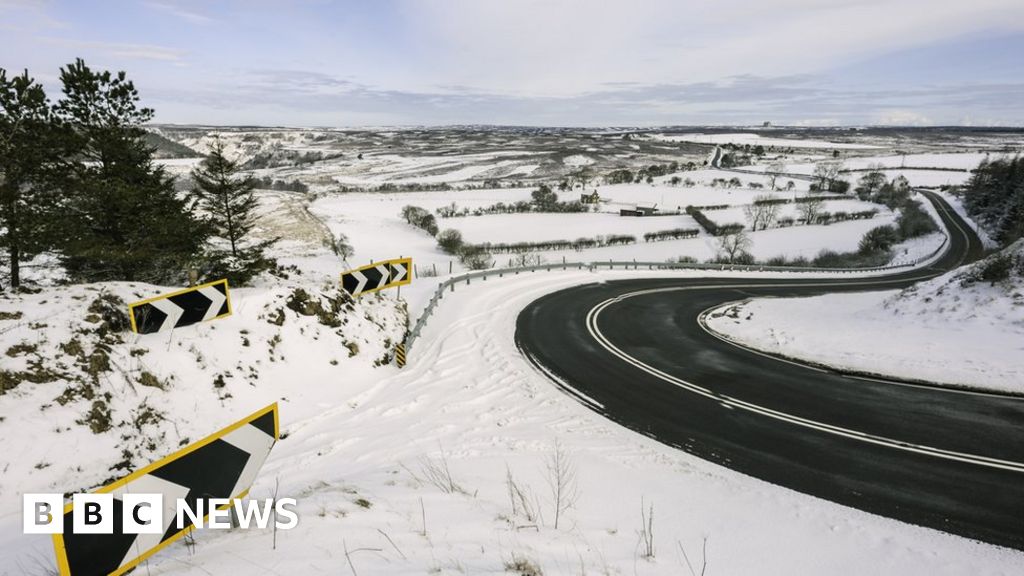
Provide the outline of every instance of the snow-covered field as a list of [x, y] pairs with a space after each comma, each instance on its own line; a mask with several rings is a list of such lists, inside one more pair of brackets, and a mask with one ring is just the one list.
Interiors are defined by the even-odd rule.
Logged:
[[[878, 165], [883, 167], [887, 178], [894, 178], [900, 175], [906, 177], [912, 186], [935, 187], [946, 185], [957, 185], [965, 183], [971, 175], [970, 171], [984, 160], [997, 158], [1002, 155], [978, 152], [967, 152], [963, 153], [941, 153], [911, 154], [896, 156], [866, 156], [842, 159], [844, 169], [861, 170]], [[785, 171], [796, 174], [812, 174], [816, 164], [812, 162], [785, 163]], [[850, 172], [842, 176], [856, 185], [856, 180], [862, 176], [864, 172]], [[749, 167], [750, 170], [763, 171], [767, 169], [767, 165], [761, 164]], [[947, 168], [952, 170], [902, 169], [902, 168]]]
[[[849, 213], [876, 210], [880, 214], [874, 218], [890, 219], [895, 217], [892, 211], [881, 205], [852, 199], [848, 200], [830, 200], [822, 202], [821, 211], [830, 213], [843, 212]], [[735, 206], [730, 208], [707, 211], [706, 215], [718, 225], [723, 225], [731, 223], [748, 224], [743, 206]], [[799, 217], [799, 205], [795, 203], [779, 205], [778, 218], [790, 217], [795, 219]], [[791, 197], [793, 194], [771, 194], [780, 198]], [[891, 223], [885, 220], [884, 224]]]
[[[195, 435], [213, 430], [248, 406], [282, 395], [282, 431], [288, 435], [276, 447], [252, 491], [253, 498], [268, 497], [280, 482], [279, 494], [298, 498], [300, 522], [296, 530], [278, 533], [276, 550], [271, 531], [199, 532], [193, 551], [180, 542], [150, 560], [143, 568], [150, 575], [263, 574], [338, 574], [354, 569], [361, 574], [454, 574], [503, 573], [516, 558], [532, 562], [546, 574], [687, 574], [680, 544], [699, 566], [703, 539], [707, 539], [708, 574], [828, 574], [856, 572], [872, 574], [1011, 574], [1024, 560], [1022, 554], [867, 514], [775, 487], [692, 457], [610, 423], [562, 393], [520, 357], [512, 340], [517, 311], [540, 295], [570, 285], [652, 273], [619, 272], [535, 274], [461, 287], [446, 299], [420, 339], [408, 368], [346, 372], [347, 364], [332, 370], [327, 355], [294, 347], [298, 330], [287, 333], [282, 344], [288, 370], [273, 378], [266, 373], [257, 388], [232, 380], [228, 389], [237, 396], [226, 411], [206, 383], [214, 369], [161, 359], [161, 368], [183, 367], [175, 386], [195, 387], [195, 392], [173, 405], [180, 420], [196, 409], [208, 418], [191, 420]], [[18, 536], [20, 499], [4, 497], [0, 521], [1, 574], [22, 574], [50, 557], [50, 539], [44, 536]], [[578, 498], [555, 530], [545, 466], [557, 443], [575, 467]], [[238, 336], [244, 326], [254, 347], [264, 348], [277, 327], [253, 319], [251, 310], [204, 328], [203, 344], [214, 334]], [[654, 558], [642, 558], [638, 550], [641, 502], [654, 506]], [[64, 455], [77, 445], [55, 436], [48, 448], [53, 465], [37, 473], [59, 478]], [[459, 490], [450, 494], [426, 480], [426, 469], [446, 463]], [[532, 519], [509, 503], [507, 477], [510, 473], [533, 507]], [[179, 331], [171, 342], [172, 352], [198, 342]], [[13, 494], [10, 477], [4, 474], [5, 494]], [[238, 302], [249, 302], [253, 296], [241, 293]], [[298, 321], [289, 314], [285, 327]], [[180, 348], [173, 341], [188, 338]]]
[[459, 230], [467, 241], [473, 243], [489, 242], [498, 243], [557, 240], [562, 239], [573, 240], [577, 238], [592, 236], [596, 233], [604, 235], [622, 234], [640, 237], [647, 232], [678, 228], [700, 229], [691, 216], [683, 215], [648, 217], [625, 217], [609, 213], [573, 213], [569, 214], [507, 214], [445, 219], [443, 223], [445, 227]]
[[[699, 227], [690, 216], [618, 217], [618, 209], [648, 202], [674, 211], [677, 205], [731, 204], [735, 207], [706, 212], [717, 223], [746, 222], [742, 207], [767, 191], [742, 188], [713, 188], [704, 184], [691, 188], [658, 184], [601, 185], [597, 190], [609, 202], [601, 205], [601, 213], [548, 214], [534, 213], [438, 218], [438, 227], [460, 230], [468, 242], [511, 242], [590, 238], [615, 234], [637, 235], [639, 243], [588, 249], [546, 251], [537, 253], [546, 261], [660, 261], [685, 256], [704, 261], [717, 256], [717, 241], [702, 231], [697, 238], [644, 243], [641, 234], [651, 231]], [[456, 259], [440, 250], [432, 236], [405, 223], [399, 215], [403, 205], [417, 205], [432, 211], [454, 201], [459, 208], [477, 208], [500, 202], [510, 203], [529, 199], [528, 189], [454, 191], [442, 194], [427, 192], [403, 193], [326, 195], [311, 203], [310, 210], [334, 232], [348, 235], [356, 254], [349, 261], [354, 265], [396, 256], [412, 256], [419, 266], [463, 270]], [[822, 249], [843, 252], [855, 251], [863, 234], [874, 227], [894, 223], [897, 215], [883, 206], [855, 200], [826, 201], [826, 211], [878, 209], [876, 218], [821, 225], [776, 228], [751, 233], [751, 254], [763, 260], [778, 256], [814, 258]], [[916, 241], [896, 249], [900, 261], [912, 260], [937, 248], [942, 239], [936, 236]], [[807, 193], [775, 191], [771, 194], [782, 199]], [[562, 200], [579, 199], [579, 192], [566, 192], [559, 195]], [[495, 265], [507, 265], [508, 255], [495, 255]], [[782, 211], [788, 214], [796, 208], [786, 204]], [[699, 170], [721, 177], [723, 172]]]
[[[774, 353], [858, 371], [945, 384], [1024, 393], [1024, 278], [1019, 273], [1006, 282], [967, 281], [971, 269], [954, 271], [936, 279], [905, 290], [854, 294], [838, 294], [796, 299], [759, 299], [723, 308], [709, 316], [707, 326], [743, 344]], [[1024, 253], [1024, 243], [1018, 242], [1015, 252]]]
[[792, 148], [827, 149], [843, 149], [856, 150], [882, 148], [879, 146], [864, 144], [797, 138], [774, 138], [761, 136], [753, 133], [737, 133], [711, 134], [694, 133], [690, 134], [655, 135], [655, 138], [671, 141], [679, 141], [712, 144], [761, 145], [766, 147], [770, 146]]
[[[693, 187], [666, 185], [663, 177], [653, 184], [604, 185], [595, 188], [606, 202], [599, 206], [600, 213], [543, 214], [539, 213], [489, 215], [437, 219], [439, 229], [459, 229], [470, 243], [589, 238], [614, 234], [631, 234], [641, 239], [644, 232], [680, 228], [699, 228], [691, 217], [684, 215], [641, 218], [617, 216], [618, 210], [640, 204], [656, 204], [670, 211], [690, 205], [729, 204], [737, 207], [707, 214], [717, 221], [724, 212], [738, 222], [744, 221], [742, 206], [768, 191], [709, 186], [713, 179], [732, 175], [712, 170], [679, 173], [701, 183]], [[355, 254], [349, 261], [354, 265], [401, 255], [412, 256], [419, 265], [461, 270], [459, 263], [439, 249], [430, 235], [407, 224], [399, 217], [402, 207], [408, 205], [420, 206], [432, 212], [453, 202], [460, 208], [474, 209], [502, 202], [507, 204], [530, 199], [531, 188], [427, 192], [326, 194], [312, 202], [308, 209], [335, 234], [345, 233], [351, 241]], [[765, 259], [781, 255], [812, 257], [822, 250], [854, 251], [863, 233], [873, 227], [894, 222], [895, 215], [883, 207], [850, 200], [830, 202], [828, 209], [845, 210], [879, 208], [879, 216], [871, 220], [850, 221], [826, 226], [797, 227], [759, 231], [752, 234], [754, 256]], [[716, 256], [716, 243], [702, 232], [699, 238], [596, 248], [579, 251], [552, 251], [540, 253], [547, 261], [635, 260], [656, 261], [687, 256], [705, 260]], [[807, 194], [798, 189], [790, 192], [776, 191], [771, 194], [782, 199]], [[562, 201], [579, 200], [579, 191], [558, 193]], [[744, 176], [745, 180], [763, 183], [764, 178]], [[497, 255], [497, 265], [505, 264], [505, 257]]]

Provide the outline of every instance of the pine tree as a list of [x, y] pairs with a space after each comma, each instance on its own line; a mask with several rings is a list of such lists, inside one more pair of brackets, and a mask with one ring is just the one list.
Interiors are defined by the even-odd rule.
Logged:
[[16, 288], [21, 284], [20, 263], [51, 247], [53, 226], [57, 223], [54, 217], [54, 179], [61, 161], [61, 140], [58, 135], [59, 127], [52, 117], [49, 103], [42, 87], [29, 76], [27, 71], [20, 75], [8, 78], [6, 71], [0, 67], [0, 247], [6, 248], [11, 287]]
[[265, 250], [278, 239], [255, 241], [250, 236], [258, 218], [257, 210], [259, 203], [254, 193], [256, 182], [249, 176], [239, 177], [239, 165], [225, 156], [223, 143], [216, 138], [210, 153], [192, 173], [192, 178], [195, 184], [191, 196], [200, 210], [204, 212], [213, 237], [227, 245], [222, 249], [214, 248], [208, 252], [211, 266], [208, 272], [227, 277], [232, 283], [239, 284], [245, 283], [255, 275], [272, 267], [275, 262], [265, 256]]
[[1024, 236], [1024, 158], [1016, 156], [1011, 158], [1001, 158], [983, 162], [973, 172], [972, 176], [960, 192], [963, 196], [965, 207], [968, 213], [982, 224], [993, 236], [999, 242], [1006, 245]]
[[109, 280], [173, 281], [180, 279], [188, 263], [199, 253], [207, 235], [206, 227], [189, 209], [185, 200], [176, 194], [172, 179], [153, 163], [153, 150], [144, 141], [145, 130], [141, 126], [153, 117], [153, 110], [138, 107], [139, 94], [124, 73], [94, 72], [80, 59], [60, 70], [64, 96], [55, 111], [73, 132], [76, 163], [65, 184], [68, 202], [67, 234], [63, 242], [63, 263], [72, 278], [88, 281]]

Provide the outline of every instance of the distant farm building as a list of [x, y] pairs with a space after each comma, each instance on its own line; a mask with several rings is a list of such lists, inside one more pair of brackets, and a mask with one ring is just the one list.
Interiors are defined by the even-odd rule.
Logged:
[[638, 205], [633, 208], [625, 208], [620, 210], [620, 216], [648, 216], [655, 215], [659, 212], [656, 204], [654, 205]]
[[595, 190], [590, 194], [581, 194], [580, 199], [581, 204], [598, 204], [601, 200], [599, 193]]

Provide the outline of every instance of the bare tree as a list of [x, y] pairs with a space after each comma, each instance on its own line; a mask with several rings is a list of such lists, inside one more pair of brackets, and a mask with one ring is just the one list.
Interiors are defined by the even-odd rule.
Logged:
[[778, 160], [776, 160], [769, 164], [766, 170], [766, 179], [769, 189], [774, 191], [776, 188], [776, 182], [779, 175], [785, 171], [786, 167], [784, 163]]
[[520, 252], [515, 254], [511, 261], [511, 266], [523, 268], [522, 267], [536, 266], [541, 264], [546, 260], [543, 256], [539, 254], [531, 252]]
[[771, 195], [760, 195], [754, 198], [754, 202], [744, 207], [744, 212], [749, 223], [752, 231], [763, 230], [768, 228], [776, 222], [779, 212], [780, 207], [778, 203], [774, 202], [775, 198]]
[[822, 199], [817, 197], [811, 196], [798, 204], [798, 211], [805, 224], [809, 225], [814, 223], [822, 209], [824, 203]]
[[549, 458], [546, 465], [548, 475], [547, 480], [551, 493], [554, 509], [554, 528], [558, 529], [561, 516], [567, 510], [574, 506], [579, 496], [578, 491], [575, 466], [561, 444], [556, 440], [553, 453]]
[[827, 161], [816, 164], [813, 175], [818, 184], [819, 190], [823, 191], [827, 191], [831, 190], [833, 186], [844, 166], [841, 161]]
[[580, 168], [573, 176], [574, 181], [579, 183], [583, 189], [586, 189], [587, 184], [594, 179], [594, 174], [592, 169], [586, 166]]
[[860, 199], [865, 200], [869, 200], [879, 193], [887, 181], [883, 164], [875, 163], [868, 166], [868, 172], [863, 175], [859, 180], [855, 191]]
[[744, 230], [740, 230], [734, 233], [725, 234], [718, 237], [718, 246], [719, 256], [726, 260], [730, 264], [735, 262], [738, 258], [747, 253], [753, 244], [748, 234]]

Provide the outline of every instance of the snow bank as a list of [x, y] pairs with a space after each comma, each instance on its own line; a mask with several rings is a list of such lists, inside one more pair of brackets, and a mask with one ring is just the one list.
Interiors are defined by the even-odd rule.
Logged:
[[904, 290], [855, 294], [837, 294], [795, 299], [758, 299], [718, 309], [707, 318], [709, 327], [741, 343], [765, 351], [857, 371], [958, 386], [969, 386], [1024, 394], [1024, 258], [1024, 240], [1001, 253], [1016, 260], [1016, 268], [1007, 279], [993, 282], [982, 279], [1001, 256], [995, 255], [974, 264]]

